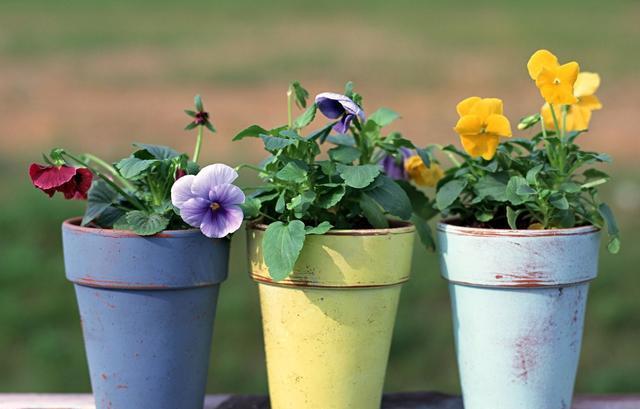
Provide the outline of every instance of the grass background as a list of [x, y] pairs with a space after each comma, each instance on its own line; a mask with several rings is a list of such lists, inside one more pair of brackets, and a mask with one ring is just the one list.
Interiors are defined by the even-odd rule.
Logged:
[[[551, 48], [562, 60], [577, 59], [585, 70], [599, 71], [604, 81], [599, 94], [606, 108], [595, 114], [591, 130], [582, 140], [586, 147], [611, 153], [617, 161], [609, 169], [615, 180], [602, 192], [617, 212], [623, 235], [623, 251], [617, 256], [601, 253], [600, 276], [591, 287], [577, 390], [584, 393], [640, 392], [640, 298], [640, 220], [640, 140], [638, 133], [640, 6], [637, 2], [588, 0], [519, 2], [500, 0], [473, 3], [436, 1], [259, 1], [77, 0], [3, 0], [0, 5], [0, 334], [0, 392], [82, 392], [90, 388], [73, 288], [64, 278], [60, 238], [60, 221], [82, 213], [82, 203], [50, 200], [30, 186], [26, 173], [27, 165], [53, 146], [97, 153], [111, 161], [126, 154], [132, 141], [169, 144], [186, 152], [192, 149], [194, 137], [182, 131], [186, 119], [180, 109], [188, 108], [195, 93], [201, 93], [220, 133], [205, 140], [203, 162], [256, 162], [263, 154], [252, 142], [229, 143], [234, 131], [252, 123], [275, 125], [285, 121], [284, 93], [289, 80], [300, 79], [312, 93], [341, 89], [346, 79], [355, 81], [369, 112], [384, 104], [404, 114], [397, 128], [419, 143], [458, 143], [450, 128], [456, 119], [454, 104], [468, 95], [501, 96], [512, 121], [539, 108], [540, 98], [524, 69], [527, 58], [536, 48]], [[426, 390], [459, 391], [446, 284], [438, 276], [437, 256], [416, 247], [412, 280], [403, 290], [386, 383], [388, 391]], [[221, 291], [207, 391], [266, 393], [266, 378], [256, 286], [247, 278], [243, 232], [234, 237], [230, 277]], [[242, 182], [251, 183], [251, 175], [243, 175]]]

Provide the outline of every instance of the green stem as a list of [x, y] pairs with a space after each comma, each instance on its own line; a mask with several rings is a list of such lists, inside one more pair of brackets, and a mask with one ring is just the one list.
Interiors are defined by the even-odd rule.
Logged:
[[121, 187], [114, 183], [111, 179], [104, 175], [99, 171], [92, 167], [86, 162], [64, 151], [63, 155], [68, 157], [73, 161], [78, 163], [92, 170], [92, 172], [115, 190], [121, 195], [129, 201], [137, 208], [140, 210], [146, 210], [145, 206], [135, 197], [130, 195], [124, 191]]
[[266, 170], [260, 168], [249, 164], [243, 164], [236, 167], [235, 170], [238, 171], [241, 169], [246, 168], [251, 169], [258, 172], [262, 173], [266, 173]]
[[192, 160], [193, 160], [193, 162], [197, 163], [199, 158], [201, 148], [203, 137], [203, 126], [198, 126], [198, 131], [196, 143]]
[[457, 167], [461, 167], [461, 163], [457, 160], [453, 154], [453, 153], [446, 151], [442, 148], [445, 148], [440, 144], [435, 144], [436, 147], [447, 156], [452, 163]]
[[84, 155], [88, 160], [90, 162], [94, 162], [101, 166], [110, 172], [113, 176], [115, 178], [127, 189], [131, 190], [135, 190], [132, 184], [121, 176], [115, 168], [110, 164], [98, 157], [92, 154], [86, 153]]
[[288, 121], [288, 127], [291, 129], [293, 127], [292, 112], [292, 99], [293, 91], [291, 86], [290, 86], [287, 91], [287, 101]]

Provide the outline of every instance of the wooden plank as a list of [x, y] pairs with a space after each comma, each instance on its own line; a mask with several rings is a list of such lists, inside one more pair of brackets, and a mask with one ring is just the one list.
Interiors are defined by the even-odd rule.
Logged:
[[[85, 394], [0, 394], [0, 409], [95, 409], [91, 395]], [[391, 394], [385, 395], [382, 408], [387, 409], [463, 409], [460, 397], [430, 392]], [[640, 409], [640, 395], [585, 395], [576, 397], [573, 409]], [[269, 409], [267, 396], [236, 395], [211, 395], [206, 397], [205, 409]]]

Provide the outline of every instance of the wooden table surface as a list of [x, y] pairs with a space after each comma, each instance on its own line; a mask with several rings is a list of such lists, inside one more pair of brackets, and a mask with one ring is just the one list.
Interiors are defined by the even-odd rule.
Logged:
[[[91, 395], [85, 394], [0, 394], [0, 409], [95, 409]], [[463, 409], [460, 397], [430, 392], [385, 394], [382, 409]], [[576, 397], [572, 409], [640, 409], [640, 395], [581, 395]], [[263, 396], [231, 395], [211, 395], [206, 398], [205, 409], [268, 409], [268, 399]]]

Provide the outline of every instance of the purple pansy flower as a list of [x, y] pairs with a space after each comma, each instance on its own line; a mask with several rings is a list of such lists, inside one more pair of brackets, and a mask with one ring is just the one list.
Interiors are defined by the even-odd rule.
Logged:
[[395, 180], [408, 180], [408, 176], [405, 169], [404, 164], [405, 160], [412, 155], [412, 151], [407, 148], [401, 146], [400, 150], [402, 157], [400, 162], [394, 155], [387, 154], [379, 163], [379, 164], [386, 175]]
[[347, 132], [352, 121], [356, 116], [363, 122], [366, 120], [363, 110], [351, 99], [344, 95], [335, 93], [326, 92], [317, 95], [315, 99], [318, 108], [327, 118], [332, 119], [340, 118], [340, 121], [334, 126], [334, 130], [339, 133], [343, 134]]
[[212, 238], [222, 238], [239, 229], [243, 220], [243, 213], [239, 205], [245, 201], [245, 196], [241, 189], [231, 184], [238, 176], [237, 172], [229, 166], [222, 164], [215, 164], [204, 167], [197, 175], [187, 175], [176, 180], [171, 189], [171, 197], [173, 205], [177, 207], [183, 220], [189, 225], [199, 228], [205, 236]]

